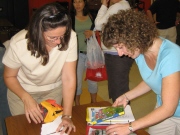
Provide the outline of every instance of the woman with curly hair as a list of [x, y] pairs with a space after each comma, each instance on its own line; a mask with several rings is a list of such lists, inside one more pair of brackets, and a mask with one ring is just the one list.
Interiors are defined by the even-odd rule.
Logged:
[[135, 59], [136, 63], [138, 67], [143, 80], [141, 83], [131, 90], [122, 95], [119, 96], [113, 104], [113, 106], [117, 106], [122, 105], [127, 106], [128, 101], [138, 97], [152, 90], [154, 91], [157, 96], [157, 104], [154, 110], [147, 115], [141, 118], [129, 123], [125, 124], [117, 124], [108, 126], [106, 130], [108, 135], [127, 135], [131, 132], [144, 128], [149, 127], [149, 134], [154, 135], [180, 135], [180, 70], [180, 60], [177, 58], [180, 58], [180, 47], [172, 42], [159, 36], [155, 25], [151, 22], [150, 22], [145, 14], [137, 11], [131, 10], [124, 11], [120, 11], [116, 14], [111, 16], [108, 21], [104, 26], [103, 31], [103, 42], [106, 47], [115, 47], [120, 57], [124, 55]]

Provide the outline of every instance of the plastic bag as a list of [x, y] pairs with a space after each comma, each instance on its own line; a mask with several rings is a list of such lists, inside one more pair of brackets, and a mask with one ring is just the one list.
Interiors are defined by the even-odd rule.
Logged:
[[86, 64], [87, 68], [92, 69], [96, 69], [101, 67], [105, 65], [104, 55], [103, 52], [100, 47], [96, 38], [95, 33], [93, 30], [93, 36], [90, 37], [87, 41], [87, 62]]
[[86, 73], [85, 80], [89, 79], [88, 80], [99, 82], [99, 81], [103, 81], [107, 80], [107, 78], [106, 67], [105, 66], [95, 69], [91, 69], [87, 68], [86, 71]]

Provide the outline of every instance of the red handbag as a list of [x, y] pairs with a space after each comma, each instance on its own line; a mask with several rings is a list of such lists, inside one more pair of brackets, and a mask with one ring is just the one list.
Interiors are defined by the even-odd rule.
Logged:
[[104, 65], [103, 67], [95, 69], [91, 69], [87, 68], [86, 71], [86, 75], [85, 80], [89, 79], [88, 80], [99, 82], [97, 81], [103, 81], [107, 80], [107, 77], [106, 68]]

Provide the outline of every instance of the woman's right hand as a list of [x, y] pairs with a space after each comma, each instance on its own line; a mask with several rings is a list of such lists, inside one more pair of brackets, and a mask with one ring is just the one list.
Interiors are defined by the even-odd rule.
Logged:
[[26, 94], [23, 99], [24, 106], [25, 112], [26, 117], [29, 123], [31, 123], [31, 119], [32, 120], [37, 124], [37, 123], [41, 123], [43, 120], [42, 112], [40, 108], [38, 103], [28, 94]]
[[129, 101], [125, 95], [124, 93], [123, 95], [119, 96], [113, 104], [112, 106], [115, 107], [122, 105], [125, 107], [127, 106], [125, 105], [127, 105]]

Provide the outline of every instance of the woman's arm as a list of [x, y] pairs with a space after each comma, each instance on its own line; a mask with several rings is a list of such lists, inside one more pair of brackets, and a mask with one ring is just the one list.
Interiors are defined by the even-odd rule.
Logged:
[[127, 104], [127, 100], [131, 100], [144, 94], [150, 91], [151, 89], [143, 80], [141, 83], [136, 86], [136, 87], [131, 90], [127, 92], [123, 95], [122, 95], [116, 99], [116, 100], [113, 104], [113, 106], [117, 106], [122, 105], [126, 106]]
[[36, 104], [36, 101], [30, 96], [28, 92], [26, 92], [20, 84], [17, 78], [17, 73], [18, 75], [19, 67], [18, 69], [14, 69], [10, 68], [5, 65], [4, 68], [4, 80], [7, 87], [15, 94], [21, 99], [24, 104], [26, 117], [29, 123], [31, 123], [31, 119], [36, 123], [41, 123], [42, 120], [43, 122], [43, 117], [42, 117], [40, 108], [39, 107], [37, 102]]
[[[143, 117], [139, 119], [134, 121], [131, 125], [132, 125], [133, 131], [151, 126], [156, 124], [172, 116], [174, 113], [177, 107], [179, 101], [180, 93], [180, 83], [179, 85], [180, 79], [180, 72], [176, 72], [162, 79], [162, 105], [154, 110], [150, 113]], [[129, 128], [129, 124], [117, 124], [110, 126], [106, 129], [107, 131], [107, 133], [112, 133], [113, 131], [117, 131], [119, 132], [115, 132], [119, 135], [129, 134], [130, 132], [128, 128]], [[129, 95], [131, 99], [132, 97], [128, 91], [128, 95]], [[135, 97], [134, 95], [133, 97]]]
[[140, 119], [139, 119], [132, 123], [134, 130], [140, 129], [141, 128], [148, 127], [164, 120], [172, 116], [174, 113], [177, 107], [179, 101], [180, 95], [180, 83], [179, 85], [180, 79], [180, 72], [176, 72], [164, 78], [163, 77], [162, 84], [162, 95], [161, 93], [162, 99], [162, 105], [144, 117]]
[[150, 10], [147, 10], [146, 15], [147, 13], [147, 16], [152, 23], [155, 23], [154, 18]]
[[76, 61], [72, 61], [74, 62], [66, 62], [63, 67], [62, 72], [62, 86], [63, 92], [62, 90], [63, 100], [63, 115], [66, 116], [67, 116], [67, 118], [65, 117], [63, 117], [67, 119], [64, 122], [64, 118], [63, 120], [59, 127], [58, 127], [57, 131], [61, 129], [60, 128], [64, 125], [67, 125], [64, 130], [66, 130], [66, 128], [69, 128], [68, 133], [67, 131], [68, 135], [71, 131], [73, 129], [75, 133], [76, 129], [74, 125], [73, 125], [71, 120], [68, 117], [70, 116], [72, 116], [72, 108], [74, 100], [75, 93], [76, 89]]
[[123, 10], [128, 9], [128, 6], [130, 9], [129, 4], [127, 5], [122, 5], [117, 2], [113, 4], [112, 4], [108, 9], [107, 4], [103, 4], [104, 3], [108, 3], [108, 0], [103, 0], [103, 1], [102, 5], [99, 10], [95, 20], [95, 26], [96, 30], [97, 30], [101, 31], [102, 29], [103, 24], [107, 22], [109, 17], [114, 14], [116, 14], [119, 10]]
[[66, 115], [72, 115], [72, 108], [74, 100], [75, 93], [76, 87], [76, 61], [72, 61], [74, 62], [66, 62], [63, 67], [62, 74], [62, 78], [63, 94], [62, 92], [63, 96], [63, 114]]

